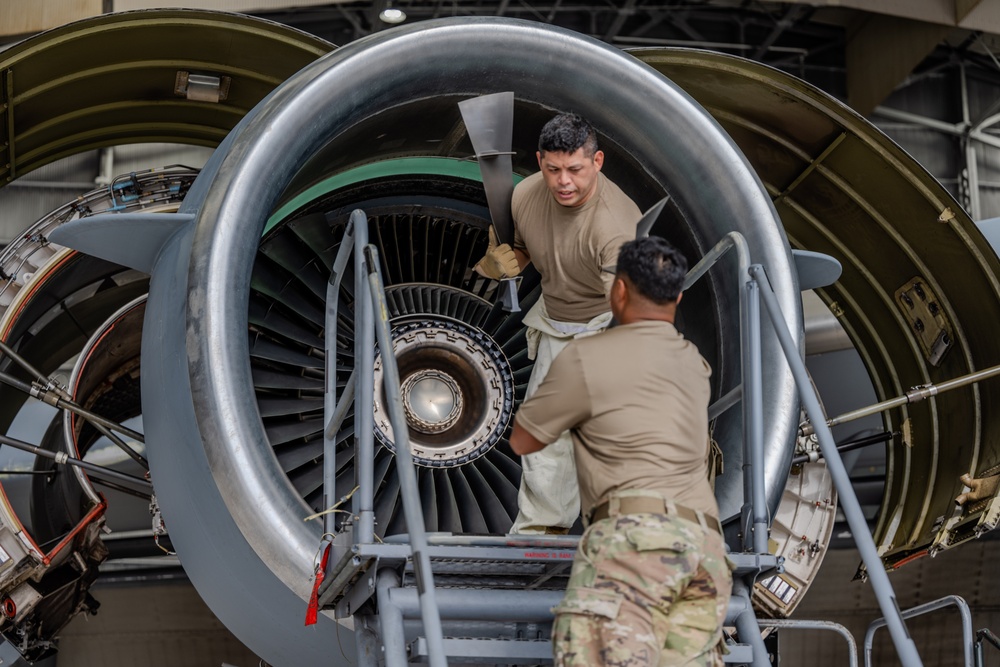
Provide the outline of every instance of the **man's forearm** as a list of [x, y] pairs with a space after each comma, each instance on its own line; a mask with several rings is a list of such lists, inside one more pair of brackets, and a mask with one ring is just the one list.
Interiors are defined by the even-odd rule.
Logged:
[[515, 421], [512, 433], [510, 439], [510, 444], [513, 451], [519, 455], [524, 455], [534, 453], [543, 449], [549, 443], [544, 443], [538, 440], [519, 424]]
[[517, 248], [513, 248], [513, 251], [517, 260], [520, 270], [523, 270], [529, 264], [531, 260], [528, 254], [525, 249]]

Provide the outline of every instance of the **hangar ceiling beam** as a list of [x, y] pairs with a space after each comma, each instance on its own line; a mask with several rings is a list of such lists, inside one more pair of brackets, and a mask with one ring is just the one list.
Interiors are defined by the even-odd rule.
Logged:
[[171, 2], [160, 0], [74, 0], [70, 2], [63, 0], [3, 0], [0, 4], [0, 38], [7, 37], [25, 36], [64, 25], [71, 22], [112, 12], [160, 8], [165, 5], [194, 9], [247, 13], [255, 13], [285, 9], [339, 4], [349, 0], [182, 0]]
[[953, 29], [949, 26], [891, 16], [872, 14], [860, 19], [849, 29], [846, 50], [848, 104], [863, 115], [869, 115]]
[[857, 10], [870, 13], [909, 19], [996, 34], [1000, 34], [1000, 3], [980, 0], [791, 0], [789, 1], [808, 5], [817, 9], [825, 7]]

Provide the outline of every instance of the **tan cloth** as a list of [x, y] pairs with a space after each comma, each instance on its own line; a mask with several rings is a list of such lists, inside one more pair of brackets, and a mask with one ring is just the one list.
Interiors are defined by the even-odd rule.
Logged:
[[[522, 474], [518, 497], [518, 514], [509, 532], [517, 534], [540, 534], [549, 529], [570, 529], [579, 515], [580, 504], [571, 434], [565, 430], [543, 450], [522, 457]], [[532, 396], [544, 379], [552, 362], [572, 339], [596, 334], [605, 329], [611, 321], [611, 312], [603, 313], [584, 324], [559, 322], [547, 316], [544, 294], [525, 315], [523, 322], [527, 328], [528, 355], [534, 362], [526, 391], [526, 398]]]
[[585, 516], [612, 492], [623, 489], [644, 489], [658, 492], [680, 504], [718, 517], [718, 508], [707, 476], [709, 379], [711, 370], [696, 348], [666, 322], [646, 321], [613, 328], [602, 334], [572, 341], [555, 359], [545, 379], [533, 396], [522, 404], [516, 416], [517, 422], [539, 441], [552, 442], [566, 429], [572, 429], [582, 509]]
[[622, 243], [635, 238], [636, 225], [642, 213], [621, 189], [602, 174], [598, 175], [597, 192], [581, 207], [563, 207], [551, 195], [540, 172], [521, 181], [515, 188], [512, 200], [512, 212], [515, 225], [514, 247], [525, 249], [542, 277], [542, 288], [549, 316], [557, 321], [583, 323], [608, 310], [607, 297], [614, 275], [601, 272], [602, 267], [615, 266]]

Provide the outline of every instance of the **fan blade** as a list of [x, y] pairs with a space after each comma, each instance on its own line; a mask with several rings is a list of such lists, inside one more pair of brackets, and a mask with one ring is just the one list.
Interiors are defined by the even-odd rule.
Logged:
[[479, 163], [490, 212], [499, 240], [503, 243], [512, 243], [514, 234], [511, 210], [511, 198], [513, 191], [511, 148], [512, 143], [514, 92], [503, 92], [459, 101], [459, 108]]
[[[644, 213], [637, 223], [637, 229], [636, 238], [642, 238], [648, 236], [650, 229], [656, 221], [669, 199], [669, 195], [657, 202]], [[611, 267], [603, 267], [607, 269]]]

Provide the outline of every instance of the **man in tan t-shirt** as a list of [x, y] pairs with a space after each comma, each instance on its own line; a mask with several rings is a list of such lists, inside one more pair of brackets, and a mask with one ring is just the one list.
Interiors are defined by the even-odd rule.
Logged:
[[687, 265], [683, 255], [658, 236], [629, 241], [621, 250], [609, 303], [619, 326], [593, 337], [572, 341], [552, 363], [551, 369], [534, 396], [524, 402], [516, 415], [510, 446], [521, 455], [543, 450], [557, 433], [572, 430], [583, 510], [590, 523], [580, 542], [566, 596], [557, 608], [553, 634], [555, 665], [567, 667], [601, 665], [722, 665], [717, 647], [732, 585], [719, 525], [717, 504], [708, 480], [708, 416], [710, 368], [693, 344], [685, 340], [673, 326]]
[[[605, 155], [598, 149], [596, 132], [584, 119], [572, 114], [560, 114], [547, 123], [540, 134], [537, 158], [541, 171], [521, 181], [513, 191], [512, 208], [515, 230], [514, 245], [498, 244], [492, 228], [490, 248], [475, 268], [480, 274], [497, 280], [516, 275], [531, 261], [542, 276], [542, 297], [524, 316], [530, 356], [535, 362], [525, 396], [531, 396], [547, 373], [550, 364], [569, 340], [602, 331], [610, 321], [607, 298], [614, 276], [601, 269], [615, 265], [621, 244], [635, 237], [636, 224], [642, 213], [623, 191], [601, 173]], [[571, 438], [566, 434], [557, 434], [546, 451], [522, 458], [522, 479], [518, 497], [519, 513], [510, 531], [516, 533], [566, 533], [579, 515], [579, 499]]]

